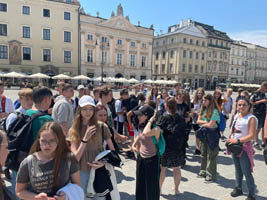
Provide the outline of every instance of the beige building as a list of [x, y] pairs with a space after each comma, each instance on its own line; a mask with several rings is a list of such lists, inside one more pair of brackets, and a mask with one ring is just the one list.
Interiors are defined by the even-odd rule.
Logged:
[[79, 57], [78, 52], [79, 13], [80, 3], [76, 0], [4, 0], [0, 0], [0, 70], [5, 72], [12, 71], [23, 72], [29, 74], [40, 72], [53, 75], [55, 74], [62, 73], [70, 75], [76, 75], [78, 72]]
[[199, 87], [205, 87], [206, 77], [207, 49], [207, 40], [205, 36], [190, 20], [186, 21], [181, 20], [180, 24], [169, 27], [168, 33], [159, 35], [154, 38], [153, 49], [153, 79], [175, 80], [179, 82], [185, 83], [189, 83], [196, 88]]
[[99, 16], [95, 17], [88, 14], [82, 13], [80, 17], [81, 25], [81, 73], [93, 77], [100, 77], [103, 71], [103, 77], [120, 77], [142, 79], [147, 79], [151, 78], [151, 69], [152, 47], [153, 35], [154, 33], [153, 26], [146, 28], [139, 25], [134, 25], [130, 23], [129, 17], [124, 17], [123, 13], [123, 9], [120, 4], [117, 9], [117, 13], [112, 12], [110, 19], [104, 19]]
[[234, 41], [231, 45], [230, 56], [230, 63], [229, 74], [228, 74], [230, 79], [231, 77], [231, 82], [233, 83], [237, 82], [238, 83], [244, 83], [245, 81], [246, 71], [248, 67], [247, 56], [247, 47], [238, 43], [239, 42]]
[[239, 44], [243, 45], [247, 47], [247, 61], [246, 76], [245, 78], [247, 83], [260, 83], [264, 81], [266, 81], [267, 73], [267, 48], [257, 45], [240, 41]]
[[214, 87], [219, 83], [226, 83], [227, 79], [230, 81], [228, 78], [229, 66], [230, 54], [230, 50], [232, 41], [226, 33], [218, 30], [214, 29], [214, 27], [209, 25], [197, 22], [191, 22], [193, 23], [205, 34], [207, 39], [208, 39], [208, 43], [207, 48], [208, 46], [207, 67], [207, 85], [209, 88]]

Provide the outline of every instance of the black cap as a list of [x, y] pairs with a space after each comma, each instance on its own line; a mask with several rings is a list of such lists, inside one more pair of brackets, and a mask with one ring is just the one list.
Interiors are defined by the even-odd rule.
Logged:
[[147, 116], [149, 118], [153, 116], [154, 114], [154, 109], [150, 106], [146, 105], [141, 107], [137, 110], [132, 112], [134, 113], [134, 114], [138, 116], [143, 115]]

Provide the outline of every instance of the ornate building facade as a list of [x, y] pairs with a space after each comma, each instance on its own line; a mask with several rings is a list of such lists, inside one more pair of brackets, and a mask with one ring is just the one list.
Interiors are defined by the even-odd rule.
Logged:
[[76, 75], [78, 72], [79, 57], [78, 53], [79, 11], [80, 3], [76, 0], [23, 0], [0, 0], [0, 71], [8, 72], [13, 71], [22, 72], [29, 74], [40, 72], [52, 75], [60, 73], [71, 75]]
[[188, 83], [196, 88], [199, 87], [205, 87], [206, 83], [206, 74], [207, 52], [207, 39], [205, 35], [199, 30], [191, 20], [185, 21], [182, 20], [179, 24], [169, 27], [168, 33], [159, 35], [154, 38], [153, 47], [153, 79], [157, 79], [174, 80], [184, 83]]
[[97, 17], [82, 13], [80, 17], [81, 35], [81, 73], [91, 77], [99, 77], [102, 73], [104, 77], [116, 77], [135, 78], [139, 80], [151, 78], [152, 41], [154, 33], [153, 26], [146, 28], [139, 25], [141, 24], [135, 25], [131, 24], [128, 16], [124, 18], [122, 5], [119, 5], [116, 14], [112, 12], [110, 19], [104, 19], [98, 16]]

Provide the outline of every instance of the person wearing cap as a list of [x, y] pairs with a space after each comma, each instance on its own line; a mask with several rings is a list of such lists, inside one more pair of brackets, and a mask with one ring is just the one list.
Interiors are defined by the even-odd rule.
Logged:
[[159, 164], [159, 157], [158, 153], [157, 148], [153, 141], [152, 136], [156, 136], [157, 142], [159, 139], [161, 129], [158, 127], [151, 128], [154, 123], [155, 118], [154, 113], [154, 109], [147, 105], [145, 105], [132, 113], [136, 115], [139, 123], [138, 127], [134, 127], [139, 130], [139, 134], [136, 138], [132, 146], [132, 148], [135, 154], [138, 153], [137, 157], [136, 174], [136, 200], [159, 200], [160, 197], [159, 178], [160, 169]]
[[94, 99], [88, 95], [84, 95], [79, 101], [79, 105], [76, 116], [74, 120], [73, 124], [68, 134], [71, 142], [71, 150], [74, 154], [80, 164], [80, 177], [81, 185], [86, 195], [89, 178], [91, 168], [96, 169], [104, 166], [104, 163], [94, 161], [97, 155], [103, 151], [104, 151], [103, 142], [105, 140], [110, 150], [114, 150], [113, 144], [111, 140], [111, 134], [106, 124], [98, 121], [97, 118]]
[[52, 113], [52, 117], [54, 120], [56, 122], [60, 124], [62, 128], [65, 135], [67, 135], [68, 131], [72, 125], [73, 120], [74, 118], [74, 114], [71, 99], [72, 98], [74, 94], [74, 90], [73, 86], [69, 84], [65, 84], [62, 89], [62, 95], [58, 97], [57, 96], [56, 102], [53, 108]]
[[75, 97], [73, 104], [74, 112], [75, 114], [77, 112], [78, 104], [80, 98], [84, 95], [85, 95], [85, 89], [84, 85], [80, 85], [77, 87], [78, 93], [78, 97]]

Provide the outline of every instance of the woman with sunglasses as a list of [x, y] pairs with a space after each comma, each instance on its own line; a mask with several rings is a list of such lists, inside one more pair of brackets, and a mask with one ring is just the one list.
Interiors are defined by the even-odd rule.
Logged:
[[69, 136], [71, 141], [71, 150], [74, 154], [79, 162], [81, 171], [80, 174], [81, 187], [82, 187], [85, 193], [87, 193], [87, 187], [91, 168], [97, 169], [103, 167], [104, 165], [103, 163], [94, 161], [97, 155], [103, 151], [104, 151], [103, 142], [105, 140], [110, 150], [114, 150], [113, 144], [111, 140], [111, 135], [107, 125], [101, 122], [98, 122], [95, 108], [95, 104], [94, 100], [91, 96], [85, 95], [79, 101], [79, 105], [76, 117], [75, 116], [74, 122], [69, 132]]
[[257, 126], [257, 118], [250, 113], [251, 104], [249, 100], [245, 97], [239, 97], [237, 104], [237, 108], [238, 112], [235, 116], [229, 137], [230, 138], [226, 140], [229, 145], [234, 144], [242, 144], [242, 151], [240, 155], [236, 155], [232, 154], [233, 161], [234, 161], [236, 180], [236, 184], [234, 189], [231, 193], [231, 197], [235, 197], [243, 195], [242, 188], [242, 182], [243, 176], [245, 176], [248, 189], [249, 193], [246, 200], [255, 200], [255, 184], [254, 179], [252, 174], [254, 165], [253, 158], [254, 152], [252, 142], [254, 135], [255, 137]]
[[65, 199], [65, 193], [56, 194], [58, 190], [64, 187], [70, 182], [74, 184], [80, 185], [80, 180], [79, 165], [74, 155], [69, 150], [62, 128], [58, 123], [52, 122], [48, 122], [41, 127], [38, 135], [38, 139], [34, 143], [31, 149], [28, 157], [24, 159], [20, 166], [17, 177], [16, 189], [16, 193], [19, 198], [29, 200], [33, 199], [56, 200]]

